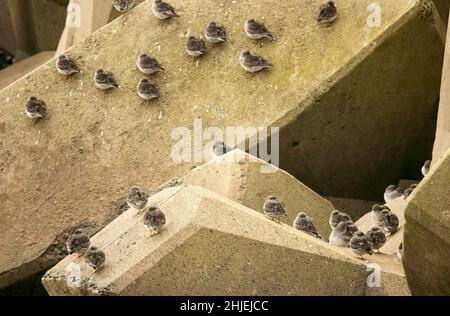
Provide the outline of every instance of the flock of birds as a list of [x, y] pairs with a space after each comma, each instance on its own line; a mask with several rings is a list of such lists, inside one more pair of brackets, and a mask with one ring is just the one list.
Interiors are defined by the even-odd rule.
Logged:
[[[387, 240], [387, 234], [392, 235], [399, 229], [399, 217], [386, 205], [374, 204], [371, 211], [372, 227], [367, 233], [360, 231], [348, 214], [337, 210], [332, 211], [329, 220], [329, 224], [332, 230], [329, 239], [329, 244], [340, 247], [348, 247], [362, 259], [365, 254], [372, 255], [375, 249], [379, 252]], [[145, 211], [142, 221], [143, 225], [150, 230], [152, 236], [161, 232], [166, 224], [166, 217], [163, 211], [156, 206], [149, 205], [148, 195], [137, 186], [133, 186], [130, 190], [127, 197], [127, 203], [130, 209], [137, 210], [138, 214]], [[96, 271], [103, 267], [106, 259], [105, 253], [97, 247], [91, 246], [90, 237], [78, 228], [67, 240], [66, 244], [69, 255], [75, 253], [84, 257], [85, 262]], [[285, 204], [275, 196], [268, 196], [263, 205], [263, 212], [269, 219], [280, 223], [280, 218], [287, 216]], [[319, 239], [323, 239], [316, 229], [313, 219], [301, 211], [296, 217], [293, 223], [294, 228]], [[385, 202], [388, 203], [400, 197], [407, 198], [417, 185], [413, 185], [403, 192], [397, 188], [393, 191], [392, 186], [388, 186], [384, 195]], [[213, 149], [214, 156], [219, 157], [232, 150], [222, 142], [217, 142]], [[429, 173], [431, 161], [427, 160], [421, 170], [424, 177]], [[401, 258], [402, 245], [400, 243], [399, 255]]]
[[[246, 50], [240, 54], [239, 61], [242, 68], [251, 73], [255, 73], [265, 69], [270, 69], [273, 65], [259, 55]], [[244, 25], [245, 34], [252, 40], [261, 40], [266, 38], [274, 39], [273, 35], [265, 25], [265, 24], [254, 19], [248, 19]], [[104, 91], [120, 87], [112, 71], [103, 69], [96, 69], [94, 76], [94, 83], [97, 88]], [[34, 96], [27, 99], [26, 108], [26, 113], [28, 117], [36, 121], [47, 117], [47, 106], [45, 101]], [[165, 70], [156, 58], [143, 53], [138, 58], [136, 63], [137, 67], [144, 75], [148, 76]], [[219, 44], [227, 41], [227, 32], [225, 27], [211, 20], [207, 26], [205, 33], [206, 40], [212, 44]], [[138, 85], [138, 96], [147, 102], [160, 97], [160, 89], [154, 82], [147, 78], [142, 78]], [[58, 57], [56, 64], [57, 72], [66, 77], [82, 72], [81, 71], [75, 60], [64, 54]], [[203, 56], [207, 53], [207, 49], [206, 42], [202, 39], [189, 34], [188, 31], [186, 46], [186, 51], [188, 55], [195, 58]], [[163, 20], [179, 17], [174, 8], [169, 4], [160, 0], [153, 0], [152, 11], [156, 18]], [[337, 17], [337, 7], [333, 1], [330, 1], [320, 6], [317, 21], [320, 23], [332, 23]], [[125, 12], [131, 9], [134, 5], [134, 0], [114, 0], [113, 5], [119, 12]]]

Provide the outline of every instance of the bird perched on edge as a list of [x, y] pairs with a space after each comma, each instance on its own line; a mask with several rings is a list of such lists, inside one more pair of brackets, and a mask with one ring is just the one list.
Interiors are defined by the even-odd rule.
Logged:
[[350, 240], [355, 232], [359, 229], [354, 225], [352, 221], [341, 221], [336, 227], [332, 228], [332, 231], [329, 237], [329, 244], [332, 245], [342, 247], [348, 247], [349, 245]]
[[390, 185], [385, 189], [384, 198], [385, 202], [388, 203], [402, 196], [403, 194], [400, 188], [399, 188], [395, 185]]
[[160, 0], [154, 0], [152, 7], [153, 14], [159, 19], [163, 20], [168, 19], [175, 17], [179, 17], [179, 16], [175, 11], [175, 9], [169, 4]]
[[349, 221], [353, 223], [353, 222], [350, 216], [347, 214], [343, 212], [337, 211], [339, 210], [335, 210], [331, 212], [331, 213], [329, 221], [330, 226], [332, 229], [337, 227], [340, 222], [344, 222]]
[[260, 56], [256, 54], [252, 54], [249, 50], [247, 50], [241, 53], [239, 61], [242, 68], [251, 73], [255, 73], [265, 69], [269, 69], [273, 67], [267, 60]]
[[116, 10], [120, 12], [125, 12], [131, 9], [134, 5], [134, 0], [114, 0], [113, 5]]
[[90, 245], [90, 241], [89, 237], [85, 234], [83, 232], [81, 229], [76, 229], [72, 235], [70, 235], [66, 242], [66, 245], [68, 253], [71, 254], [75, 253], [79, 256], [81, 256], [85, 254], [85, 253], [88, 249]]
[[284, 203], [276, 198], [275, 196], [269, 196], [264, 203], [263, 207], [263, 211], [266, 216], [272, 220], [277, 221], [275, 222], [280, 223], [280, 219], [281, 217], [285, 217], [287, 216], [287, 212], [286, 212]]
[[378, 252], [380, 252], [380, 248], [386, 243], [386, 236], [384, 232], [381, 228], [377, 226], [373, 226], [366, 234], [373, 247], [374, 250], [378, 250]]
[[112, 72], [107, 71], [102, 69], [97, 69], [94, 75], [94, 81], [97, 88], [103, 90], [107, 90], [115, 88], [118, 88], [118, 84]]
[[232, 151], [232, 148], [228, 146], [222, 141], [218, 141], [213, 145], [212, 150], [212, 154], [214, 158], [217, 158], [222, 156], [231, 151]]
[[429, 173], [431, 164], [431, 160], [427, 160], [424, 164], [421, 169], [421, 172], [424, 177]]
[[199, 57], [204, 55], [207, 51], [206, 45], [204, 40], [200, 38], [196, 38], [195, 36], [190, 35], [188, 38], [186, 45], [186, 52], [191, 56], [195, 58], [195, 57]]
[[274, 39], [273, 35], [268, 29], [263, 22], [259, 22], [253, 19], [250, 19], [245, 22], [244, 26], [244, 30], [246, 34], [250, 39], [259, 40], [265, 38], [267, 38]]
[[74, 60], [64, 54], [59, 56], [56, 62], [56, 68], [58, 72], [62, 75], [66, 76], [70, 76], [74, 74], [80, 73], [80, 70], [78, 66]]
[[381, 227], [387, 232], [391, 234], [395, 233], [398, 230], [399, 226], [399, 220], [396, 214], [391, 211], [391, 210], [387, 209], [383, 209], [381, 212], [379, 222]]
[[147, 101], [155, 99], [160, 97], [159, 87], [147, 78], [142, 78], [144, 79], [141, 79], [138, 85], [138, 96]]
[[215, 22], [211, 21], [212, 22], [209, 22], [207, 27], [205, 31], [205, 36], [207, 40], [211, 43], [215, 44], [222, 43], [227, 41], [227, 33], [225, 27], [221, 25], [219, 25]]
[[328, 1], [328, 2], [320, 6], [319, 11], [317, 18], [317, 22], [322, 23], [331, 23], [336, 20], [338, 12], [337, 9], [336, 4], [332, 1]]
[[127, 197], [127, 203], [129, 207], [138, 210], [144, 209], [148, 203], [148, 199], [147, 194], [143, 191], [137, 186], [132, 186]]
[[141, 54], [138, 58], [136, 64], [138, 68], [142, 73], [146, 75], [150, 75], [155, 73], [157, 72], [161, 72], [165, 70], [163, 66], [157, 61], [157, 59], [151, 57], [146, 54]]
[[385, 205], [374, 204], [372, 208], [371, 215], [372, 221], [375, 226], [379, 226], [381, 225], [380, 218], [381, 212], [385, 209], [386, 209], [390, 211], [392, 210], [387, 206]]
[[367, 254], [372, 255], [373, 251], [373, 247], [372, 244], [367, 236], [365, 236], [363, 232], [359, 231], [355, 233], [354, 234], [350, 241], [350, 247], [352, 251], [363, 259], [363, 255]]
[[406, 199], [407, 199], [412, 192], [417, 188], [417, 184], [411, 184], [410, 187], [405, 190], [404, 190], [403, 194], [403, 198]]
[[30, 118], [36, 121], [38, 120], [47, 118], [47, 110], [46, 103], [42, 100], [34, 96], [32, 96], [28, 98], [26, 105], [26, 115]]
[[106, 260], [106, 257], [104, 252], [100, 250], [96, 247], [92, 246], [86, 252], [84, 258], [85, 262], [96, 271], [97, 271], [102, 268]]
[[150, 207], [149, 209], [144, 216], [143, 222], [144, 221], [145, 226], [152, 231], [152, 235], [157, 234], [159, 233], [166, 223], [166, 218], [164, 213], [157, 207]]
[[304, 232], [308, 234], [317, 238], [322, 239], [322, 236], [318, 233], [314, 223], [312, 219], [304, 213], [300, 212], [295, 219], [293, 223], [293, 227], [300, 231]]

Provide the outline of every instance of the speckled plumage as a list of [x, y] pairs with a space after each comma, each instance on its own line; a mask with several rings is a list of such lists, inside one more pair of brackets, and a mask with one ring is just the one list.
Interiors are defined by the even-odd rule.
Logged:
[[244, 26], [244, 30], [246, 34], [249, 38], [257, 40], [265, 38], [269, 38], [273, 39], [273, 35], [268, 29], [263, 22], [259, 22], [253, 19], [250, 19], [245, 22]]
[[381, 225], [380, 221], [380, 217], [381, 213], [384, 209], [386, 209], [390, 211], [390, 208], [386, 205], [384, 205], [374, 204], [372, 208], [371, 215], [372, 221], [374, 226], [379, 226]]
[[359, 232], [355, 232], [350, 241], [350, 247], [353, 252], [362, 258], [363, 255], [367, 254], [372, 255], [373, 251], [373, 247], [372, 244], [367, 236], [365, 236], [363, 232], [357, 231]]
[[140, 210], [145, 208], [148, 202], [148, 199], [147, 194], [138, 187], [137, 186], [133, 186], [130, 190], [128, 195], [127, 198], [127, 203], [130, 208], [133, 208], [137, 210]]
[[385, 202], [388, 203], [402, 196], [403, 194], [403, 192], [395, 185], [390, 185], [385, 189], [384, 198]]
[[158, 86], [147, 78], [142, 78], [144, 79], [141, 79], [138, 85], [138, 95], [143, 99], [149, 101], [160, 97], [160, 91]]
[[336, 4], [332, 1], [328, 1], [327, 3], [320, 6], [319, 11], [317, 18], [318, 23], [330, 23], [334, 21], [337, 17], [338, 12], [337, 9]]
[[174, 8], [169, 4], [160, 0], [154, 0], [152, 7], [152, 11], [155, 16], [159, 19], [166, 20], [164, 19], [169, 19], [173, 17], [178, 17], [180, 16], [176, 13]]
[[189, 36], [186, 45], [186, 52], [187, 52], [189, 56], [195, 57], [199, 57], [204, 55], [207, 51], [206, 45], [204, 40], [199, 38], [197, 38], [194, 36]]
[[379, 251], [379, 250], [386, 242], [386, 236], [384, 232], [381, 228], [377, 226], [373, 226], [366, 234], [374, 249]]
[[275, 196], [269, 196], [264, 203], [263, 208], [264, 214], [271, 219], [279, 222], [279, 218], [287, 216], [287, 212], [286, 212], [284, 203], [276, 198]]
[[213, 21], [212, 21], [210, 22], [209, 22], [207, 27], [205, 31], [205, 36], [207, 40], [211, 43], [215, 44], [222, 43], [227, 41], [227, 34], [226, 30], [224, 26], [220, 25]]
[[242, 68], [246, 70], [248, 72], [253, 73], [258, 72], [265, 69], [269, 69], [273, 67], [268, 61], [261, 56], [256, 54], [254, 54], [247, 50], [241, 53], [239, 61]]
[[329, 223], [331, 228], [336, 228], [339, 223], [342, 222], [350, 221], [353, 222], [350, 216], [347, 214], [343, 212], [337, 211], [339, 210], [335, 210], [330, 213]]
[[80, 73], [80, 70], [76, 62], [72, 59], [66, 55], [61, 55], [57, 58], [56, 65], [57, 72], [65, 76], [70, 76], [74, 74]]
[[26, 113], [29, 118], [39, 120], [37, 119], [42, 119], [47, 117], [47, 108], [46, 103], [42, 100], [34, 96], [33, 96], [29, 98], [28, 99], [26, 105]]
[[118, 84], [112, 72], [101, 69], [97, 69], [94, 75], [94, 80], [96, 87], [102, 90], [107, 90], [115, 88], [118, 88]]
[[79, 255], [80, 256], [84, 254], [88, 249], [90, 245], [90, 241], [89, 236], [86, 235], [81, 229], [77, 229], [73, 234], [68, 237], [66, 244], [68, 253], [71, 254], [75, 253]]
[[398, 230], [399, 226], [399, 220], [396, 214], [389, 210], [385, 209], [381, 212], [380, 217], [380, 227], [381, 227], [387, 232], [391, 234], [395, 233]]
[[146, 54], [141, 54], [138, 58], [136, 64], [138, 68], [142, 73], [146, 75], [150, 75], [155, 73], [157, 72], [161, 72], [165, 70], [163, 66], [158, 62], [158, 60]]
[[322, 237], [318, 232], [316, 228], [312, 218], [306, 215], [306, 214], [302, 212], [298, 214], [293, 223], [293, 227], [299, 230], [317, 238], [322, 239]]
[[356, 231], [358, 231], [357, 227], [354, 225], [352, 221], [341, 221], [336, 227], [332, 228], [332, 231], [329, 237], [329, 241], [330, 245], [332, 245], [342, 247], [348, 247], [351, 238]]
[[159, 233], [166, 223], [166, 217], [164, 213], [157, 207], [150, 207], [148, 211], [146, 213], [144, 217], [144, 225], [149, 229], [155, 234]]
[[421, 169], [421, 172], [424, 177], [429, 173], [431, 165], [431, 160], [427, 160], [424, 164]]
[[417, 187], [417, 184], [411, 184], [409, 188], [405, 189], [403, 193], [403, 198], [406, 199], [408, 198]]
[[113, 5], [116, 10], [120, 12], [125, 12], [131, 9], [134, 5], [134, 0], [114, 0]]
[[84, 258], [85, 262], [96, 271], [97, 271], [102, 268], [106, 260], [106, 257], [104, 252], [100, 250], [96, 247], [90, 247], [86, 252]]

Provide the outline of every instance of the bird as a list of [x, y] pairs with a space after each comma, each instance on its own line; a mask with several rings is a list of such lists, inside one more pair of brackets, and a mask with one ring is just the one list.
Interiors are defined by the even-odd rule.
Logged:
[[62, 54], [57, 58], [56, 67], [57, 71], [62, 75], [66, 76], [70, 76], [74, 74], [80, 73], [80, 69], [74, 60], [69, 57], [66, 55]]
[[169, 4], [160, 0], [154, 0], [152, 7], [153, 14], [159, 19], [163, 20], [168, 19], [175, 17], [179, 17], [179, 16], [175, 11], [175, 9]]
[[127, 203], [129, 207], [137, 210], [141, 210], [145, 208], [146, 207], [148, 202], [148, 195], [137, 186], [132, 186], [128, 194], [127, 199]]
[[384, 195], [384, 199], [386, 203], [388, 203], [402, 196], [403, 194], [400, 188], [399, 188], [395, 185], [390, 185], [386, 187]]
[[398, 230], [399, 226], [399, 220], [396, 214], [391, 211], [388, 209], [383, 209], [380, 215], [380, 226], [387, 232], [391, 234], [395, 233]]
[[363, 232], [359, 231], [354, 233], [354, 234], [350, 240], [350, 247], [352, 251], [363, 259], [363, 255], [367, 254], [372, 255], [373, 253], [373, 248], [372, 244], [369, 239]]
[[269, 69], [273, 67], [274, 66], [267, 61], [267, 60], [260, 56], [256, 54], [251, 53], [249, 50], [245, 50], [247, 51], [242, 52], [239, 60], [240, 64], [246, 71], [251, 73], [255, 73], [264, 69]]
[[317, 18], [317, 22], [322, 23], [331, 23], [336, 20], [338, 12], [337, 9], [336, 4], [332, 1], [328, 1], [328, 2], [320, 6], [319, 11]]
[[131, 9], [134, 5], [134, 0], [114, 0], [113, 5], [116, 10], [120, 12], [125, 12]]
[[431, 164], [431, 160], [427, 160], [424, 164], [421, 169], [421, 172], [424, 177], [429, 173]]
[[84, 258], [85, 262], [96, 271], [103, 267], [104, 263], [105, 263], [106, 259], [105, 253], [96, 247], [92, 246], [86, 252]]
[[158, 234], [164, 226], [166, 223], [166, 217], [164, 213], [157, 207], [154, 206], [149, 208], [149, 209], [144, 216], [144, 224], [147, 228], [151, 230], [153, 234]]
[[157, 61], [157, 59], [151, 57], [144, 53], [140, 54], [136, 63], [136, 64], [138, 68], [143, 74], [147, 75], [151, 75], [157, 72], [161, 72], [165, 70], [163, 66]]
[[372, 207], [371, 215], [372, 221], [375, 226], [377, 226], [381, 225], [380, 222], [380, 218], [381, 212], [385, 209], [386, 209], [390, 211], [392, 210], [387, 206], [385, 205], [374, 204]]
[[107, 90], [115, 88], [119, 88], [116, 80], [112, 72], [101, 69], [97, 69], [94, 76], [94, 80], [96, 87], [102, 90]]
[[32, 96], [28, 98], [26, 105], [26, 115], [30, 118], [36, 120], [41, 120], [39, 119], [47, 118], [47, 108], [46, 103], [42, 100], [34, 96]]
[[276, 221], [276, 222], [280, 223], [280, 218], [282, 217], [286, 217], [287, 213], [285, 209], [285, 204], [274, 196], [269, 196], [264, 203], [263, 207], [263, 211], [266, 216], [272, 220]]
[[378, 252], [380, 252], [380, 248], [386, 243], [386, 236], [383, 230], [378, 226], [373, 226], [366, 234], [372, 244], [374, 250], [378, 250]]
[[90, 245], [90, 241], [89, 236], [84, 233], [82, 229], [76, 229], [73, 234], [69, 236], [66, 242], [66, 245], [68, 253], [71, 254], [75, 253], [79, 256], [81, 256], [85, 254], [85, 253], [88, 249]]
[[330, 226], [332, 229], [337, 227], [337, 226], [340, 222], [347, 221], [353, 222], [350, 216], [347, 214], [343, 212], [337, 211], [339, 210], [335, 210], [331, 212], [331, 213], [329, 221]]
[[417, 184], [412, 184], [410, 187], [405, 190], [404, 190], [403, 194], [403, 198], [406, 199], [407, 199], [412, 192], [417, 188]]
[[138, 95], [143, 99], [148, 101], [160, 97], [159, 87], [147, 78], [144, 78], [140, 80], [138, 87]]
[[329, 241], [330, 245], [332, 245], [342, 247], [348, 247], [349, 245], [350, 240], [353, 235], [358, 229], [353, 223], [352, 221], [341, 221], [337, 226], [332, 228], [332, 231], [329, 237]]
[[216, 158], [220, 157], [229, 152], [232, 151], [232, 148], [228, 146], [222, 141], [219, 141], [215, 142], [212, 148], [212, 154], [214, 158]]
[[268, 29], [265, 25], [264, 23], [256, 21], [257, 20], [252, 19], [248, 19], [247, 21], [246, 19], [244, 26], [244, 30], [246, 34], [250, 39], [259, 40], [265, 38], [267, 38], [274, 39], [273, 35]]
[[195, 57], [199, 57], [204, 55], [207, 51], [206, 45], [204, 40], [200, 38], [196, 38], [195, 36], [190, 35], [188, 38], [186, 45], [186, 52], [191, 56], [195, 58]]
[[210, 21], [205, 31], [205, 36], [207, 40], [211, 43], [215, 44], [222, 43], [227, 41], [227, 33], [225, 27], [221, 25], [219, 25], [215, 22], [214, 21]]
[[295, 219], [293, 223], [293, 227], [300, 231], [302, 231], [306, 233], [319, 239], [322, 239], [322, 236], [318, 233], [314, 223], [312, 219], [303, 212], [300, 212]]

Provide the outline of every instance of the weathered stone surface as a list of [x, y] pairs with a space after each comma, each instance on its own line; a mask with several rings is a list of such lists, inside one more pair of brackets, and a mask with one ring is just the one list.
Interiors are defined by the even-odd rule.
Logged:
[[[385, 184], [425, 159], [427, 136], [434, 134], [425, 124], [431, 119], [438, 86], [443, 47], [436, 31], [417, 15], [417, 1], [379, 1], [384, 10], [381, 28], [369, 28], [367, 24], [367, 4], [359, 0], [340, 1], [340, 17], [331, 28], [315, 24], [314, 17], [321, 0], [305, 3], [292, 0], [276, 3], [282, 8], [277, 14], [271, 11], [274, 0], [225, 2], [219, 5], [198, 0], [172, 0], [182, 17], [163, 23], [151, 17], [150, 2], [146, 2], [72, 48], [68, 53], [78, 60], [84, 72], [79, 76], [63, 81], [54, 69], [54, 60], [14, 85], [0, 92], [3, 107], [0, 119], [0, 215], [2, 227], [0, 234], [0, 274], [12, 273], [15, 279], [27, 277], [26, 273], [13, 274], [22, 266], [34, 265], [59, 233], [86, 222], [101, 228], [115, 202], [120, 201], [132, 184], [139, 184], [149, 192], [172, 177], [184, 175], [195, 163], [176, 164], [171, 158], [171, 130], [181, 126], [192, 127], [194, 119], [201, 118], [204, 126], [281, 126], [281, 166], [315, 191], [328, 195], [370, 199], [381, 194]], [[200, 35], [212, 15], [227, 26], [231, 38], [226, 45], [210, 50], [209, 54], [196, 63], [186, 56], [184, 35], [188, 29]], [[161, 60], [167, 71], [153, 79], [161, 88], [162, 98], [151, 104], [143, 104], [136, 94], [136, 85], [141, 76], [134, 67], [138, 53], [148, 51]], [[278, 37], [277, 42], [255, 43], [243, 36], [242, 24], [248, 17], [247, 8], [251, 5], [254, 17], [264, 20]], [[267, 57], [275, 66], [272, 71], [250, 76], [238, 66], [239, 51], [249, 48]], [[23, 114], [25, 101], [32, 94], [47, 100], [50, 120], [33, 125]], [[93, 88], [92, 75], [97, 67], [110, 68], [116, 75], [122, 88], [105, 94]], [[293, 7], [299, 8], [291, 15], [284, 14]], [[397, 158], [393, 163], [391, 157], [394, 152]], [[298, 32], [288, 31], [295, 26]]]
[[442, 159], [436, 162], [430, 173], [413, 193], [407, 206], [405, 215], [407, 223], [405, 227], [404, 240], [404, 263], [405, 271], [411, 291], [414, 295], [450, 295], [450, 266], [449, 262], [450, 254], [450, 188], [449, 184], [450, 174], [450, 151], [448, 151]]
[[[50, 295], [322, 295], [407, 294], [401, 266], [387, 257], [371, 260], [382, 268], [381, 288], [367, 290], [367, 264], [349, 254], [349, 249], [337, 249], [318, 239], [297, 231], [291, 227], [268, 220], [264, 215], [202, 188], [182, 185], [164, 190], [151, 197], [150, 203], [159, 206], [166, 214], [168, 227], [158, 235], [152, 237], [142, 222], [142, 215], [133, 210], [127, 211], [92, 238], [92, 243], [104, 250], [107, 260], [103, 269], [95, 273], [76, 255], [67, 257], [46, 273], [42, 281]], [[67, 280], [76, 263], [80, 268], [80, 287], [68, 287]]]
[[188, 184], [197, 185], [222, 195], [243, 205], [261, 212], [265, 199], [270, 195], [275, 195], [285, 203], [288, 214], [282, 221], [291, 226], [298, 212], [305, 212], [314, 219], [318, 230], [326, 239], [331, 231], [328, 223], [329, 215], [334, 208], [331, 203], [314, 192], [283, 170], [279, 169], [272, 173], [261, 173], [263, 166], [269, 167], [269, 164], [246, 153], [236, 150], [228, 154], [195, 169], [183, 176], [183, 181]]

